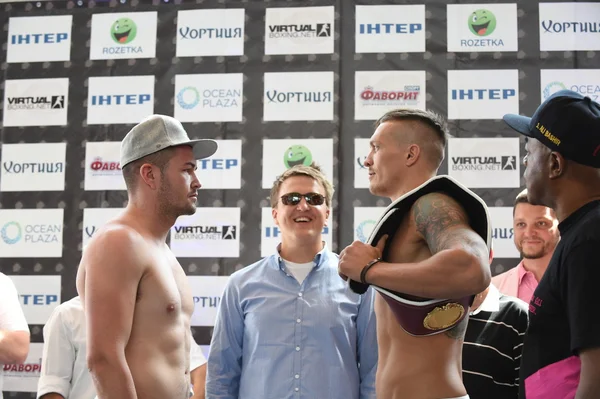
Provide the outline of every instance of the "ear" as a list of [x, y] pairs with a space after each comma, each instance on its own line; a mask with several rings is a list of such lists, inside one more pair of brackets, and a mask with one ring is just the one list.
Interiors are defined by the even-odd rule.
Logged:
[[567, 160], [559, 153], [555, 152], [551, 152], [548, 160], [549, 164], [549, 178], [554, 179], [558, 178], [564, 175], [566, 171], [567, 167]]
[[407, 147], [406, 154], [406, 166], [410, 166], [414, 165], [417, 161], [420, 155], [420, 148], [417, 144], [412, 144]]
[[275, 225], [278, 226], [279, 226], [277, 218], [278, 213], [276, 208], [272, 208], [272, 217]]
[[330, 213], [330, 210], [328, 206], [325, 213], [325, 217], [324, 226], [328, 226], [328, 221]]
[[157, 169], [152, 165], [148, 163], [144, 163], [146, 164], [141, 165], [139, 173], [141, 178], [144, 183], [152, 189], [156, 189], [158, 187], [159, 179], [159, 173]]

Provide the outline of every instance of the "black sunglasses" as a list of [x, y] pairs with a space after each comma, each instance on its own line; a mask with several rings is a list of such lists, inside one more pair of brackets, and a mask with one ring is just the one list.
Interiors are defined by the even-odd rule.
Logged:
[[316, 193], [309, 193], [305, 194], [295, 193], [289, 193], [281, 196], [281, 200], [284, 205], [290, 205], [295, 206], [299, 204], [303, 197], [309, 205], [314, 206], [322, 205], [325, 201], [325, 197], [323, 195]]

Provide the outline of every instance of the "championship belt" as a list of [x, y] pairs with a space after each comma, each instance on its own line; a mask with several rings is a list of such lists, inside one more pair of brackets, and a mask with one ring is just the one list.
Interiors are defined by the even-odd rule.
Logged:
[[[441, 175], [429, 180], [420, 186], [408, 192], [389, 205], [384, 211], [368, 239], [367, 243], [375, 247], [383, 235], [388, 235], [382, 257], [383, 261], [387, 258], [390, 245], [398, 228], [417, 200], [424, 195], [436, 192], [442, 193], [449, 196], [458, 202], [464, 209], [468, 217], [473, 230], [483, 238], [489, 250], [491, 249], [491, 225], [487, 206], [483, 200], [471, 191], [449, 176]], [[378, 286], [372, 285], [374, 289], [379, 292], [389, 305], [404, 330], [411, 335], [420, 336], [437, 334], [452, 328], [466, 317], [469, 306], [473, 303], [474, 296], [456, 299], [432, 299], [411, 297], [407, 298], [404, 294]], [[348, 279], [348, 283], [352, 291], [358, 294], [365, 293], [370, 285]]]

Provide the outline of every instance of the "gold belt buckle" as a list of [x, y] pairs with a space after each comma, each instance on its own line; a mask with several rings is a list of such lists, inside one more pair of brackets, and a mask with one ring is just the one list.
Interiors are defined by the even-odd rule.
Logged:
[[464, 315], [465, 311], [464, 307], [458, 303], [448, 303], [444, 305], [436, 307], [427, 314], [423, 322], [424, 327], [434, 331], [444, 329], [454, 325]]

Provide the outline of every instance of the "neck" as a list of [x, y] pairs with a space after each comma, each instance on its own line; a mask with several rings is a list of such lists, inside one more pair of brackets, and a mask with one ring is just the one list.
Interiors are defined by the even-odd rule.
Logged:
[[563, 221], [580, 208], [592, 201], [600, 199], [600, 194], [599, 194], [576, 198], [560, 198], [560, 197], [555, 200], [554, 208], [559, 223]]
[[177, 217], [166, 214], [157, 204], [134, 197], [130, 199], [130, 200], [126, 208], [125, 213], [131, 217], [137, 225], [141, 226], [141, 228], [151, 236], [162, 242], [165, 241], [171, 227], [175, 224]]
[[280, 256], [285, 260], [296, 263], [307, 263], [313, 261], [317, 253], [321, 251], [324, 245], [320, 235], [317, 240], [305, 241], [307, 240], [302, 241], [291, 239], [282, 239], [280, 250]]
[[476, 296], [471, 307], [471, 312], [473, 312], [477, 310], [481, 305], [487, 296], [488, 293], [490, 289], [489, 285], [484, 291], [477, 295]]
[[548, 253], [540, 258], [534, 259], [530, 259], [524, 258], [522, 262], [524, 269], [532, 273], [538, 283], [541, 279], [546, 270], [550, 260], [553, 254], [553, 250]]
[[393, 203], [395, 201], [399, 198], [423, 184], [427, 181], [436, 176], [436, 171], [430, 173], [425, 172], [417, 173], [410, 175], [403, 179], [397, 190], [389, 197]]

